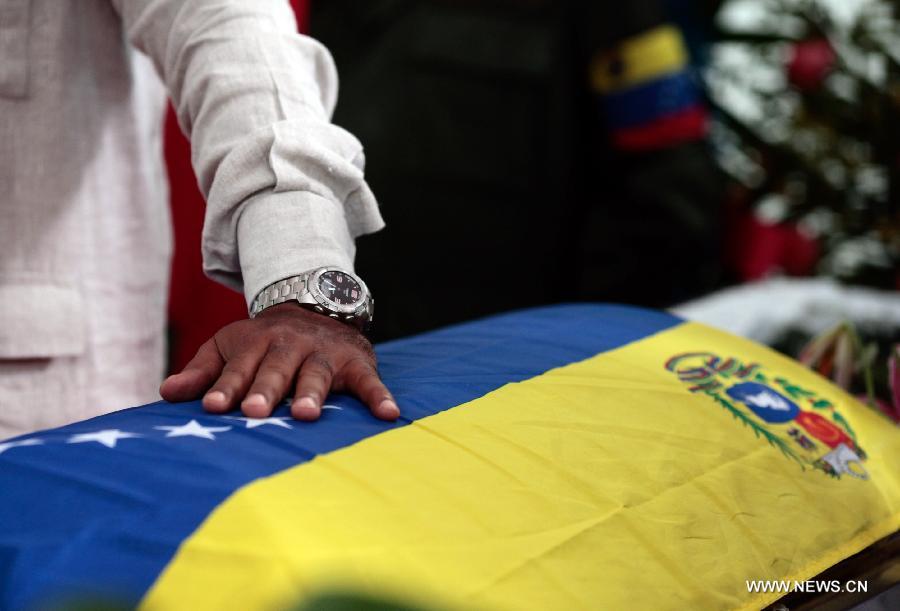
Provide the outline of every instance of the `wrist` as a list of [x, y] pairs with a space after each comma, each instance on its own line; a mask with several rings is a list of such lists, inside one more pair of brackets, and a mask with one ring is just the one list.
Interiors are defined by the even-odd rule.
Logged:
[[337, 329], [347, 329], [348, 325], [329, 317], [324, 316], [301, 304], [296, 301], [288, 301], [267, 308], [258, 314], [255, 318], [264, 319], [289, 318], [296, 319], [301, 318], [317, 324]]
[[363, 332], [367, 331], [373, 318], [374, 300], [364, 282], [354, 274], [336, 267], [322, 267], [282, 279], [269, 285], [260, 291], [251, 302], [250, 317], [254, 317], [271, 308], [287, 303], [295, 303], [316, 313], [353, 326]]

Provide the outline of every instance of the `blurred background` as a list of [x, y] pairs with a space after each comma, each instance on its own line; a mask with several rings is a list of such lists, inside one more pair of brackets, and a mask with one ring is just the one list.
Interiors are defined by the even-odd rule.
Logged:
[[[299, 26], [331, 49], [342, 78], [335, 121], [361, 139], [367, 153], [367, 178], [381, 205], [388, 229], [358, 241], [357, 270], [377, 297], [375, 341], [394, 338], [504, 310], [564, 301], [612, 301], [667, 308], [726, 326], [739, 318], [747, 324], [735, 331], [777, 344], [796, 320], [773, 330], [765, 313], [790, 309], [801, 324], [811, 310], [830, 310], [805, 331], [812, 335], [838, 320], [856, 315], [841, 308], [860, 299], [869, 318], [882, 321], [884, 345], [894, 345], [900, 320], [896, 290], [900, 284], [900, 146], [900, 0], [631, 0], [625, 4], [576, 0], [294, 0]], [[177, 370], [222, 323], [245, 316], [243, 298], [200, 278], [199, 237], [203, 204], [190, 169], [187, 146], [170, 117], [167, 146], [176, 230], [176, 250], [170, 311], [171, 367]]]

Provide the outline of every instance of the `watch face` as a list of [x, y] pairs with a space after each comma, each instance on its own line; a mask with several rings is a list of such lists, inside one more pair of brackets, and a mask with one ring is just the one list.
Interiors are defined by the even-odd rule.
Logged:
[[355, 279], [348, 274], [338, 271], [326, 271], [319, 276], [318, 281], [318, 287], [322, 294], [331, 301], [342, 306], [349, 306], [358, 303], [362, 297], [362, 289]]

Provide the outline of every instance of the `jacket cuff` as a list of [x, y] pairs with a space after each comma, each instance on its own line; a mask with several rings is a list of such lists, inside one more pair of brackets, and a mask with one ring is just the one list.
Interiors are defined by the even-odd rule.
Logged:
[[240, 278], [223, 270], [207, 269], [207, 274], [214, 279], [242, 290], [248, 306], [259, 292], [267, 286], [281, 279], [299, 274], [323, 266], [336, 266], [352, 272], [355, 249], [342, 206], [311, 192], [295, 191], [277, 193], [268, 191], [253, 196], [244, 202], [237, 225], [237, 238]]

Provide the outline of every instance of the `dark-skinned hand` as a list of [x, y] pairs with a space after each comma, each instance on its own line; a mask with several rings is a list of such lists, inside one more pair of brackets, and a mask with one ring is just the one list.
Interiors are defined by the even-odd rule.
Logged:
[[238, 321], [225, 326], [204, 344], [181, 372], [167, 378], [160, 387], [160, 394], [165, 400], [175, 402], [193, 400], [203, 395], [203, 407], [210, 413], [224, 413], [239, 407], [246, 417], [261, 418], [270, 416], [276, 405], [286, 396], [292, 393], [291, 413], [296, 419], [310, 421], [320, 417], [323, 402], [330, 391], [345, 392], [357, 396], [378, 419], [393, 421], [401, 414], [394, 400], [377, 373], [374, 351], [368, 340], [353, 327], [300, 307], [297, 303], [289, 302], [268, 308], [252, 319]]

